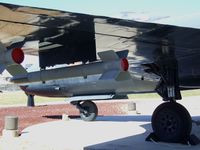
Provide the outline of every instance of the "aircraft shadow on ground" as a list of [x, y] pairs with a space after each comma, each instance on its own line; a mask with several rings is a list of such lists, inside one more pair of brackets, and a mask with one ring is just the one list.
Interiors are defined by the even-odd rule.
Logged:
[[98, 116], [96, 120], [97, 121], [104, 121], [119, 122], [124, 122], [133, 121], [146, 122], [150, 122], [151, 120], [151, 116], [149, 115], [131, 115], [133, 116], [127, 115], [129, 116]]
[[[95, 121], [115, 122], [122, 122], [135, 121], [146, 122], [150, 122], [151, 120], [151, 116], [149, 115], [140, 115], [124, 116], [101, 116], [101, 115], [97, 117]], [[62, 119], [62, 115], [47, 115], [42, 117], [45, 117], [43, 118], [53, 119], [60, 120]], [[72, 119], [81, 119], [79, 115], [70, 115], [69, 118]]]
[[192, 116], [192, 122], [199, 126], [200, 126], [200, 116]]
[[[62, 115], [45, 115], [47, 116], [42, 116], [42, 117], [50, 119], [61, 120], [62, 119]], [[78, 115], [70, 115], [69, 118], [72, 119], [78, 119], [81, 117]]]
[[45, 115], [47, 116], [42, 116], [42, 117], [50, 119], [54, 119], [58, 120], [62, 119], [62, 115]]

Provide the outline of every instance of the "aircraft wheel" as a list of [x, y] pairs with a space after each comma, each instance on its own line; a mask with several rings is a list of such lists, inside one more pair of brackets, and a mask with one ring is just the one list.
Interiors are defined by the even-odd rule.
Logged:
[[172, 143], [181, 142], [186, 142], [188, 139], [190, 135], [192, 124], [191, 116], [190, 115], [186, 108], [179, 104], [175, 102], [167, 102], [158, 106], [155, 110], [152, 116], [152, 127], [155, 134], [158, 138], [160, 141], [169, 142], [174, 142]]
[[81, 104], [79, 105], [81, 105], [80, 116], [82, 120], [87, 121], [94, 121], [96, 118], [98, 114], [98, 109], [95, 103], [91, 101], [85, 101]]

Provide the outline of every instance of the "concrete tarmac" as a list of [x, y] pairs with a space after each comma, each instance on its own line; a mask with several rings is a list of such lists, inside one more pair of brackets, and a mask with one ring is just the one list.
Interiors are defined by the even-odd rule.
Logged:
[[[178, 149], [195, 150], [200, 149], [200, 145], [193, 146], [189, 145], [178, 144], [149, 142], [145, 141], [145, 139], [152, 131], [150, 122], [151, 120], [151, 115], [156, 106], [163, 102], [159, 100], [136, 100], [137, 111], [133, 112], [129, 112], [129, 114], [121, 116], [99, 116], [96, 121], [92, 122], [85, 122], [81, 120], [77, 119], [73, 119], [66, 121], [56, 121], [45, 123], [35, 125], [27, 128], [23, 131], [21, 136], [17, 138], [8, 138], [4, 137], [0, 139], [0, 149], [7, 150], [74, 150], [123, 150], [141, 150], [158, 149], [167, 150]], [[188, 97], [181, 101], [180, 101], [189, 111], [192, 117], [193, 121], [193, 126], [192, 133], [200, 138], [200, 97]]]

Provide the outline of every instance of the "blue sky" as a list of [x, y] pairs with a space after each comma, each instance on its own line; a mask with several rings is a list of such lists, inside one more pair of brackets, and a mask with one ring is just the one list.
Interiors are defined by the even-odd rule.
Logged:
[[110, 16], [114, 15], [120, 12], [128, 11], [132, 12], [136, 12], [140, 13], [141, 12], [150, 13], [155, 15], [174, 16], [179, 16], [183, 15], [188, 14], [200, 13], [200, 1], [198, 0], [165, 0], [112, 0], [0, 0], [0, 2], [10, 3], [24, 5], [47, 8], [58, 9], [67, 11], [84, 13], [91, 14], [99, 15]]

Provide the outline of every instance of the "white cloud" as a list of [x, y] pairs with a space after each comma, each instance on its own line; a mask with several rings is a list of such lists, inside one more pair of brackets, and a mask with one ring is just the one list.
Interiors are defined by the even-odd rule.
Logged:
[[146, 22], [151, 22], [165, 18], [167, 18], [170, 16], [161, 16], [153, 14], [146, 12], [134, 12], [124, 11], [122, 12], [121, 12], [118, 14], [113, 15], [113, 17], [123, 19], [133, 20], [137, 21]]

